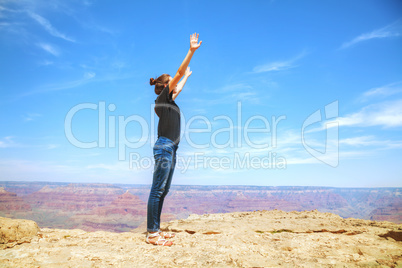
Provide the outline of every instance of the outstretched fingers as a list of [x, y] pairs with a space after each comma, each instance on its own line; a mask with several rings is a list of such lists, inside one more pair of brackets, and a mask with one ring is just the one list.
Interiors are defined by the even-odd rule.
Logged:
[[194, 40], [198, 41], [199, 34], [195, 33], [190, 35], [190, 40]]
[[190, 35], [190, 47], [193, 49], [198, 49], [202, 42], [201, 40], [199, 44], [198, 42], [199, 34], [195, 33], [194, 33]]

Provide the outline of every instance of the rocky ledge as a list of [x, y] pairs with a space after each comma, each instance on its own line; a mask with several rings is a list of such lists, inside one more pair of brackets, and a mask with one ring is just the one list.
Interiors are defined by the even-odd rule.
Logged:
[[36, 238], [40, 230], [36, 222], [29, 220], [21, 220], [11, 219], [0, 217], [0, 249], [10, 248], [23, 243], [29, 243], [32, 239]]
[[16, 243], [9, 246], [11, 240], [3, 239], [4, 250], [0, 250], [0, 267], [7, 267], [275, 267], [279, 266], [286, 267], [402, 267], [402, 225], [388, 222], [380, 222], [356, 219], [344, 219], [337, 215], [329, 213], [321, 213], [317, 211], [291, 212], [274, 211], [262, 211], [201, 215], [192, 215], [184, 220], [176, 220], [163, 224], [163, 229], [177, 232], [173, 247], [153, 246], [144, 242], [145, 230], [142, 226], [130, 232], [116, 233], [100, 231], [94, 232], [87, 232], [80, 230], [41, 229], [28, 243]]

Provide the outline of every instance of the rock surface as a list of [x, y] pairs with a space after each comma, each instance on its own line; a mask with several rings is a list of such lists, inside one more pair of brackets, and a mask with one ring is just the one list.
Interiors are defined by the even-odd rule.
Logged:
[[354, 219], [344, 219], [337, 215], [329, 213], [321, 213], [317, 211], [289, 212], [275, 210], [269, 211], [239, 212], [235, 213], [200, 215], [191, 215], [188, 219], [171, 221], [162, 225], [163, 229], [177, 232], [177, 236], [171, 240], [175, 243], [172, 247], [153, 246], [145, 243], [144, 227], [135, 229], [131, 232], [115, 233], [102, 231], [90, 232], [79, 230], [42, 229], [40, 235], [30, 243], [23, 244], [0, 251], [0, 267], [7, 267], [278, 267], [398, 267], [402, 266], [402, 244], [401, 239], [402, 225], [393, 223]]
[[29, 220], [10, 219], [6, 218], [0, 217], [0, 249], [8, 248], [23, 243], [30, 242], [32, 238], [36, 238], [37, 235], [40, 230], [36, 222]]

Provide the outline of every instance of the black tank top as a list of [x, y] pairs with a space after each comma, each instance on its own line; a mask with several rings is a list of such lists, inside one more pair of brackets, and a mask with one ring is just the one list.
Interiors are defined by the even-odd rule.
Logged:
[[172, 98], [173, 92], [169, 93], [169, 85], [167, 85], [158, 96], [155, 101], [155, 111], [159, 118], [158, 127], [158, 138], [161, 136], [168, 138], [178, 145], [180, 141], [180, 110], [179, 108]]

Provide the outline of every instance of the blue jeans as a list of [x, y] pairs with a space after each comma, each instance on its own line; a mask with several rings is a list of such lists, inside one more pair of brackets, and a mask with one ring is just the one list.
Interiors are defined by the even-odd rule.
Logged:
[[156, 142], [153, 149], [155, 164], [153, 176], [153, 181], [148, 201], [147, 214], [147, 232], [155, 232], [160, 230], [160, 220], [164, 199], [169, 191], [176, 162], [176, 153], [178, 146], [172, 141], [166, 137], [160, 136]]

